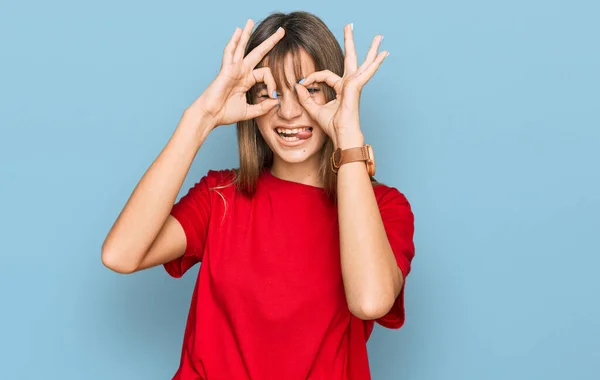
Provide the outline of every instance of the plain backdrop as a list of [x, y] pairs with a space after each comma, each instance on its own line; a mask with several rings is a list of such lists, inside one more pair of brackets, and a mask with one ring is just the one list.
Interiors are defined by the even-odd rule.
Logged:
[[[600, 262], [600, 116], [600, 4], [591, 0], [418, 1], [300, 2], [263, 1], [3, 1], [0, 5], [0, 307], [0, 379], [168, 379], [178, 366], [183, 333], [197, 267], [180, 280], [171, 279], [161, 267], [128, 276], [114, 274], [100, 264], [100, 250], [103, 239], [140, 177], [165, 145], [185, 108], [201, 93], [219, 69], [222, 50], [236, 26], [242, 26], [248, 17], [260, 21], [273, 11], [307, 10], [323, 18], [341, 42], [344, 24], [353, 22], [358, 53], [362, 60], [374, 35], [385, 34], [383, 48], [392, 52], [364, 91], [361, 106], [361, 125], [377, 156], [378, 180], [400, 189], [411, 202], [416, 218], [416, 257], [406, 287], [407, 323], [399, 332], [377, 328], [368, 345], [374, 380], [600, 379], [600, 286], [597, 273]], [[184, 185], [182, 193], [209, 170], [237, 166], [235, 128], [226, 125], [215, 130], [200, 151]]]

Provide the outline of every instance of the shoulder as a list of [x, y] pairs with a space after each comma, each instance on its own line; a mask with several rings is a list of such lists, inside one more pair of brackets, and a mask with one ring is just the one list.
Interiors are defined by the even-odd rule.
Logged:
[[209, 170], [205, 177], [207, 184], [209, 188], [220, 188], [229, 186], [235, 184], [237, 180], [237, 169], [225, 169], [221, 170]]
[[414, 216], [412, 208], [406, 196], [396, 188], [382, 184], [376, 184], [373, 188], [377, 202], [384, 224], [392, 220], [399, 220], [414, 221]]
[[228, 188], [229, 187], [235, 188], [236, 180], [236, 170], [232, 169], [227, 170], [210, 170], [198, 180], [195, 183], [188, 191], [185, 198], [197, 199], [210, 199], [213, 192]]
[[373, 186], [373, 188], [377, 202], [380, 207], [390, 204], [405, 205], [410, 207], [409, 201], [405, 195], [400, 191], [397, 188], [385, 185], [385, 184], [378, 183]]

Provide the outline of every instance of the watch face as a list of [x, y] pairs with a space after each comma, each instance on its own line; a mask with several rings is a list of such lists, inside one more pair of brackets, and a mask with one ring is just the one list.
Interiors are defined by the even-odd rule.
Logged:
[[337, 148], [334, 152], [334, 163], [336, 167], [339, 167], [341, 160], [341, 152], [342, 152], [341, 148]]
[[376, 169], [374, 154], [373, 150], [371, 146], [372, 145], [366, 145], [367, 147], [369, 158], [366, 162], [368, 172], [371, 177], [375, 175]]

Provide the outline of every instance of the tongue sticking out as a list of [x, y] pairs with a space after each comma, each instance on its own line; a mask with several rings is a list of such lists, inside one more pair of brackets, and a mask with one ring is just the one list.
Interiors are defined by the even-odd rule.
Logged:
[[296, 137], [302, 140], [308, 139], [312, 135], [312, 131], [308, 130], [305, 131], [297, 132]]

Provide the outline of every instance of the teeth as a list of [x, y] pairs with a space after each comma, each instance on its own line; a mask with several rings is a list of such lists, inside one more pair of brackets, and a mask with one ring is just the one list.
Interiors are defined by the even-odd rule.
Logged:
[[310, 128], [304, 127], [302, 128], [287, 129], [283, 128], [276, 128], [276, 131], [281, 134], [295, 134], [302, 131], [308, 131], [309, 129]]
[[297, 133], [304, 131], [309, 131], [312, 129], [309, 127], [297, 128], [289, 129], [276, 127], [275, 130], [278, 134], [280, 138], [286, 141], [291, 142], [298, 141], [301, 139], [296, 136]]

